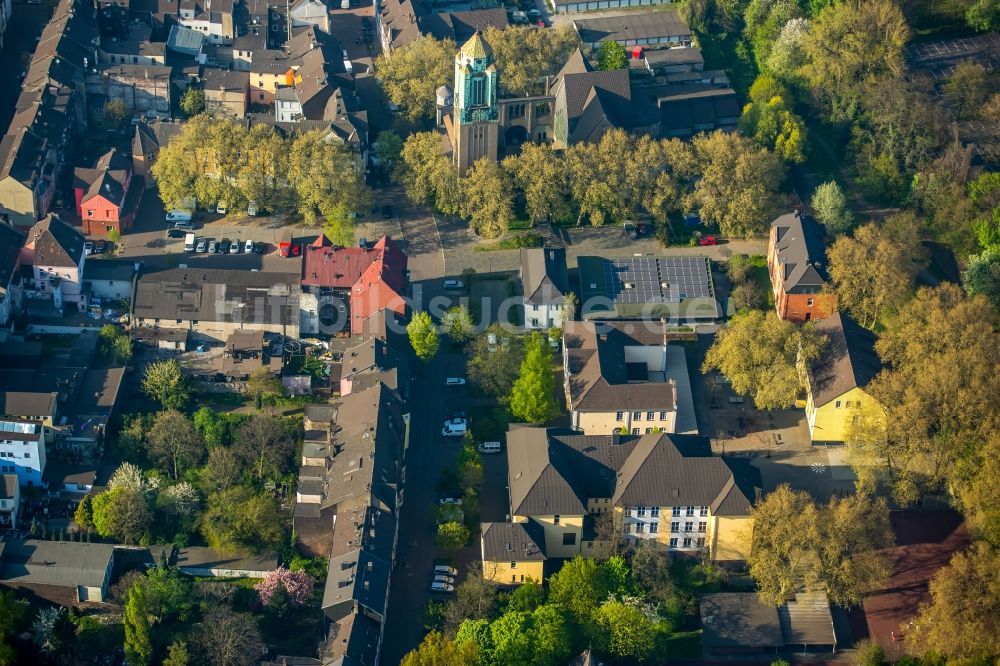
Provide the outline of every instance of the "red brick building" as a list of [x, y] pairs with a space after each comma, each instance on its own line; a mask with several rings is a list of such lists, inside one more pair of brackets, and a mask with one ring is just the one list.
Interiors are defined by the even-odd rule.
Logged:
[[799, 323], [822, 319], [837, 311], [837, 299], [829, 284], [822, 227], [810, 217], [796, 211], [777, 218], [771, 225], [767, 261], [777, 314], [782, 319]]
[[[129, 158], [113, 149], [100, 158], [94, 168], [78, 168], [74, 170], [74, 187], [76, 208], [80, 217], [84, 234], [107, 234], [112, 231], [122, 234], [128, 231], [132, 226], [143, 188], [141, 182], [133, 182], [132, 164]], [[136, 181], [143, 181], [140, 175]]]

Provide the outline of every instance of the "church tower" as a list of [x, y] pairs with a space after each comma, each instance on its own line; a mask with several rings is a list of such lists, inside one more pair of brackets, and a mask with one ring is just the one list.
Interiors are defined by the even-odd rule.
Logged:
[[498, 96], [498, 79], [492, 49], [478, 31], [461, 47], [455, 59], [453, 159], [460, 175], [464, 174], [478, 159], [486, 157], [494, 161], [498, 159], [499, 119]]

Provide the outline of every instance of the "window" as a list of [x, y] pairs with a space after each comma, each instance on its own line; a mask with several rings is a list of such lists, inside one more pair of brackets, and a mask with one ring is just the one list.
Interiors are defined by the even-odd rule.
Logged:
[[708, 507], [704, 506], [699, 508], [699, 515], [703, 517], [708, 515]]
[[691, 507], [689, 506], [686, 511], [686, 515], [689, 516], [694, 516], [695, 514], [695, 507]]
[[675, 521], [670, 522], [670, 530], [671, 532], [675, 532], [679, 531], [679, 522]]
[[636, 534], [641, 534], [645, 533], [645, 523], [637, 523], [635, 526]]
[[470, 89], [470, 97], [469, 102], [471, 106], [481, 106], [486, 104], [486, 81], [484, 75], [475, 75], [472, 79]]
[[623, 420], [623, 412], [621, 411], [617, 411], [616, 414], [616, 421], [620, 421], [619, 422]]
[[30, 452], [25, 452], [24, 457], [24, 458], [29, 459], [31, 458], [31, 456]]
[[850, 409], [852, 406], [852, 401], [846, 401], [844, 404], [845, 408]]
[[701, 537], [698, 537], [696, 543], [698, 547], [703, 547], [705, 544], [705, 538]]
[[516, 575], [512, 575], [512, 583], [516, 583]]
[[533, 304], [532, 308], [536, 313], [538, 310], [538, 306], [537, 304]]
[[514, 119], [524, 117], [526, 109], [526, 104], [513, 104], [508, 106], [508, 119]]
[[649, 524], [649, 531], [652, 535], [658, 533], [658, 522], [654, 521]]
[[655, 413], [651, 411], [649, 411], [646, 416], [646, 420], [651, 421], [653, 421], [655, 417]]
[[560, 515], [554, 515], [553, 519], [553, 523], [556, 525], [559, 525], [560, 523]]
[[576, 544], [576, 533], [573, 532], [563, 533], [563, 546], [572, 546]]
[[517, 561], [512, 561], [510, 565], [511, 570], [512, 569], [516, 568], [517, 563], [515, 562]]
[[524, 574], [521, 574], [520, 577], [520, 582], [524, 583]]
[[812, 307], [814, 304], [814, 299], [812, 298], [808, 298], [807, 301], [807, 307]]
[[636, 508], [636, 514], [634, 515], [641, 517], [645, 516], [646, 512], [646, 507], [642, 506]]
[[684, 538], [683, 539], [683, 548], [687, 548], [691, 547], [692, 539], [687, 537], [686, 537]]
[[532, 326], [534, 327], [538, 327], [539, 325], [539, 320], [536, 318], [532, 318], [531, 323]]
[[648, 427], [646, 428], [645, 429], [645, 434], [650, 434], [653, 432], [653, 428], [652, 427]]
[[842, 404], [840, 400], [837, 400], [835, 403], [835, 408], [839, 409], [840, 407], [841, 409], [841, 404]]
[[681, 516], [681, 507], [673, 507], [672, 510], [672, 516], [677, 517]]
[[707, 530], [707, 522], [705, 521], [700, 521], [698, 524], [698, 531], [701, 532], [706, 532]]
[[632, 429], [632, 434], [635, 435], [640, 435], [640, 428], [637, 427]]
[[642, 419], [642, 412], [638, 411], [633, 411], [632, 415], [632, 419], [637, 421]]
[[88, 209], [87, 212], [87, 216], [89, 217], [93, 217], [94, 213], [95, 212], [91, 209]]
[[694, 525], [693, 521], [686, 521], [685, 524], [684, 531], [692, 531]]
[[659, 517], [660, 507], [651, 507], [650, 512], [651, 517]]
[[667, 419], [667, 412], [665, 411], [661, 411], [659, 415], [659, 420], [662, 421], [666, 421]]
[[669, 546], [673, 548], [676, 548], [678, 543], [678, 539], [676, 538], [670, 538], [669, 541]]

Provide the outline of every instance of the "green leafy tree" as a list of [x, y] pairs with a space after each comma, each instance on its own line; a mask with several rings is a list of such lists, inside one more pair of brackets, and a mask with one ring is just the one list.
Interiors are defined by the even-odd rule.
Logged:
[[525, 582], [513, 590], [507, 598], [507, 610], [530, 612], [533, 611], [544, 603], [544, 590], [539, 581], [526, 579]]
[[104, 109], [104, 117], [113, 125], [121, 125], [129, 115], [127, 107], [123, 99], [117, 98], [106, 101]]
[[808, 36], [809, 20], [804, 18], [795, 18], [786, 22], [771, 45], [766, 64], [766, 70], [772, 72], [779, 78], [785, 81], [798, 78], [798, 72], [806, 64], [806, 56], [804, 44]]
[[[524, 357], [524, 349], [519, 338], [514, 337], [499, 324], [493, 324], [485, 331], [481, 333], [468, 344], [466, 352], [468, 377], [483, 392], [498, 398], [505, 397], [509, 394], [518, 375], [519, 369]], [[490, 343], [491, 335], [494, 342]]]
[[364, 171], [346, 143], [328, 138], [328, 134], [320, 129], [296, 135], [289, 146], [287, 179], [296, 193], [298, 209], [307, 223], [313, 223], [321, 215], [330, 229], [324, 227], [324, 231], [332, 240], [346, 244], [354, 239], [349, 212], [368, 212], [372, 205], [372, 193], [364, 181]]
[[439, 347], [439, 335], [437, 329], [428, 313], [422, 311], [415, 314], [412, 319], [407, 325], [407, 333], [411, 344], [417, 357], [422, 361], [426, 362], [436, 355]]
[[799, 163], [805, 161], [806, 133], [805, 122], [788, 107], [789, 93], [769, 75], [762, 75], [750, 89], [750, 103], [745, 106], [740, 121], [740, 127], [744, 134], [752, 137], [759, 146], [772, 150], [786, 162]]
[[192, 418], [195, 429], [202, 437], [208, 447], [212, 448], [221, 446], [226, 442], [228, 433], [226, 423], [219, 413], [207, 406], [202, 406], [194, 413]]
[[258, 403], [262, 400], [282, 395], [283, 390], [280, 379], [271, 373], [270, 369], [266, 367], [259, 367], [252, 371], [244, 386], [244, 393]]
[[568, 25], [541, 30], [533, 26], [510, 26], [501, 30], [490, 26], [484, 33], [484, 38], [492, 48], [500, 84], [516, 96], [525, 96], [540, 93], [546, 75], [555, 75], [563, 66], [570, 55], [579, 45], [579, 39], [574, 29]]
[[454, 641], [438, 631], [431, 631], [424, 638], [419, 647], [407, 654], [401, 662], [401, 666], [474, 666], [478, 663], [475, 643], [468, 641]]
[[628, 58], [624, 46], [615, 41], [603, 41], [597, 50], [598, 68], [604, 71], [623, 69], [628, 68]]
[[82, 529], [93, 529], [94, 525], [93, 520], [92, 499], [90, 495], [86, 495], [80, 502], [74, 514], [74, 522]]
[[397, 172], [397, 177], [403, 185], [411, 202], [431, 205], [446, 214], [459, 214], [461, 207], [461, 197], [459, 193], [459, 183], [454, 165], [445, 153], [440, 134], [436, 132], [417, 132], [406, 138], [401, 154], [401, 164]]
[[594, 613], [594, 622], [596, 626], [598, 643], [601, 650], [618, 658], [644, 660], [651, 652], [654, 646], [653, 623], [635, 606], [616, 601], [609, 600], [600, 605]]
[[168, 653], [166, 657], [162, 662], [162, 666], [188, 666], [190, 659], [187, 647], [187, 642], [178, 638], [168, 646]]
[[388, 173], [392, 173], [400, 162], [403, 145], [403, 140], [397, 133], [390, 131], [382, 131], [377, 135], [373, 151], [374, 155], [378, 161], [381, 169]]
[[752, 397], [758, 409], [784, 408], [793, 405], [805, 383], [800, 363], [807, 364], [819, 357], [827, 341], [826, 337], [818, 333], [810, 326], [798, 327], [793, 323], [779, 319], [774, 311], [749, 310], [733, 317], [725, 328], [719, 330], [705, 357], [702, 372], [717, 370], [730, 380], [734, 391]]
[[967, 24], [975, 30], [981, 32], [995, 31], [1000, 30], [1000, 1], [996, 0], [975, 0], [969, 5], [965, 16]]
[[202, 484], [207, 490], [212, 491], [224, 490], [238, 484], [243, 475], [245, 469], [231, 449], [219, 446], [210, 450], [207, 463], [204, 467], [200, 476]]
[[968, 119], [976, 117], [992, 91], [989, 81], [989, 73], [978, 63], [967, 61], [956, 65], [951, 75], [942, 86], [942, 92], [945, 99], [955, 112], [958, 119]]
[[480, 158], [459, 182], [462, 198], [461, 214], [469, 219], [470, 227], [478, 236], [488, 240], [500, 237], [509, 227], [514, 217], [510, 179], [497, 162], [488, 158]]
[[969, 258], [967, 270], [965, 276], [965, 284], [968, 291], [971, 295], [980, 294], [986, 297], [995, 308], [1000, 310], [1000, 248], [995, 249], [989, 249], [978, 255], [974, 255]]
[[192, 584], [174, 567], [157, 566], [148, 571], [146, 577], [135, 583], [143, 587], [143, 598], [147, 614], [153, 618], [156, 624], [178, 621], [183, 623], [189, 620], [194, 607]]
[[848, 232], [853, 226], [853, 215], [848, 206], [846, 196], [836, 181], [828, 181], [817, 186], [811, 199], [811, 207], [816, 219], [824, 225], [828, 233], [836, 235]]
[[156, 460], [161, 469], [172, 475], [176, 481], [183, 471], [202, 462], [206, 454], [205, 443], [189, 419], [175, 409], [167, 409], [157, 415], [147, 436], [147, 447], [150, 457]]
[[545, 337], [535, 330], [525, 342], [525, 352], [518, 377], [512, 386], [509, 401], [510, 410], [514, 416], [527, 422], [539, 424], [547, 422], [559, 414], [559, 408], [555, 392], [555, 377], [552, 365], [552, 351]]
[[278, 502], [269, 495], [256, 493], [253, 489], [243, 486], [236, 486], [208, 496], [207, 507], [201, 522], [201, 531], [209, 546], [223, 553], [258, 553], [277, 547], [284, 537]]
[[438, 547], [450, 550], [459, 550], [465, 547], [469, 540], [470, 536], [469, 530], [461, 523], [453, 521], [449, 521], [438, 525], [437, 533], [435, 538], [435, 542]]
[[779, 38], [785, 25], [794, 19], [801, 18], [802, 14], [800, 3], [796, 0], [750, 0], [744, 14], [744, 35], [748, 40], [758, 67], [761, 71], [767, 68], [774, 44]]
[[143, 390], [151, 398], [158, 401], [166, 409], [182, 410], [190, 399], [192, 393], [189, 380], [183, 372], [179, 362], [175, 358], [167, 361], [160, 361], [152, 363], [147, 367], [142, 383]]
[[532, 221], [540, 221], [550, 216], [556, 219], [564, 219], [570, 216], [569, 205], [566, 195], [568, 188], [565, 160], [547, 143], [529, 143], [522, 145], [520, 153], [506, 157], [503, 161], [503, 169], [510, 174], [515, 186], [524, 196], [526, 210]]
[[443, 612], [444, 628], [449, 634], [454, 633], [466, 620], [486, 620], [493, 617], [497, 606], [498, 598], [497, 585], [491, 580], [484, 577], [480, 562], [470, 566], [468, 576], [463, 582], [456, 586], [454, 597], [445, 604]]
[[607, 597], [610, 590], [604, 571], [599, 563], [592, 559], [578, 556], [562, 565], [561, 569], [550, 577], [548, 602], [560, 604], [568, 610], [582, 626], [587, 626], [596, 610]]
[[13, 590], [0, 591], [0, 666], [15, 666], [19, 661], [18, 651], [9, 643], [10, 639], [23, 631], [26, 626], [29, 607], [26, 601], [19, 599]]
[[452, 85], [454, 76], [454, 59], [457, 48], [455, 42], [449, 39], [438, 40], [430, 36], [422, 36], [404, 47], [378, 56], [374, 62], [375, 76], [389, 100], [400, 108], [405, 118], [412, 122], [428, 121], [434, 117], [435, 111], [436, 89], [442, 85]]
[[101, 536], [116, 538], [127, 544], [137, 543], [148, 531], [152, 524], [153, 517], [146, 498], [139, 490], [126, 487], [118, 487], [96, 495], [92, 502], [94, 527]]
[[150, 664], [154, 650], [150, 635], [151, 631], [148, 618], [149, 613], [146, 604], [144, 586], [136, 584], [130, 589], [127, 602], [124, 610], [125, 648], [126, 658], [129, 664]]
[[189, 86], [185, 91], [180, 100], [180, 107], [185, 117], [189, 118], [204, 112], [205, 110], [205, 95], [203, 90]]
[[489, 624], [493, 648], [493, 658], [497, 664], [511, 664], [509, 665], [532, 663], [533, 647], [531, 640], [531, 614], [518, 611], [510, 611]]
[[463, 342], [472, 338], [475, 333], [475, 324], [467, 308], [460, 306], [454, 306], [442, 315], [442, 324], [448, 335], [458, 342]]

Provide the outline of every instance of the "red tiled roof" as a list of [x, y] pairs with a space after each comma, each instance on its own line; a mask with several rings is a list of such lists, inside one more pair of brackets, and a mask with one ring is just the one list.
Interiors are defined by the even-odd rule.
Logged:
[[356, 283], [377, 258], [376, 251], [368, 251], [355, 247], [341, 247], [323, 244], [317, 245], [318, 241], [305, 248], [304, 272], [302, 286], [349, 289]]
[[405, 290], [407, 258], [399, 246], [384, 235], [368, 254], [374, 255], [374, 259], [351, 289], [351, 324], [352, 334], [361, 333], [365, 319], [386, 308], [402, 315], [405, 311]]

